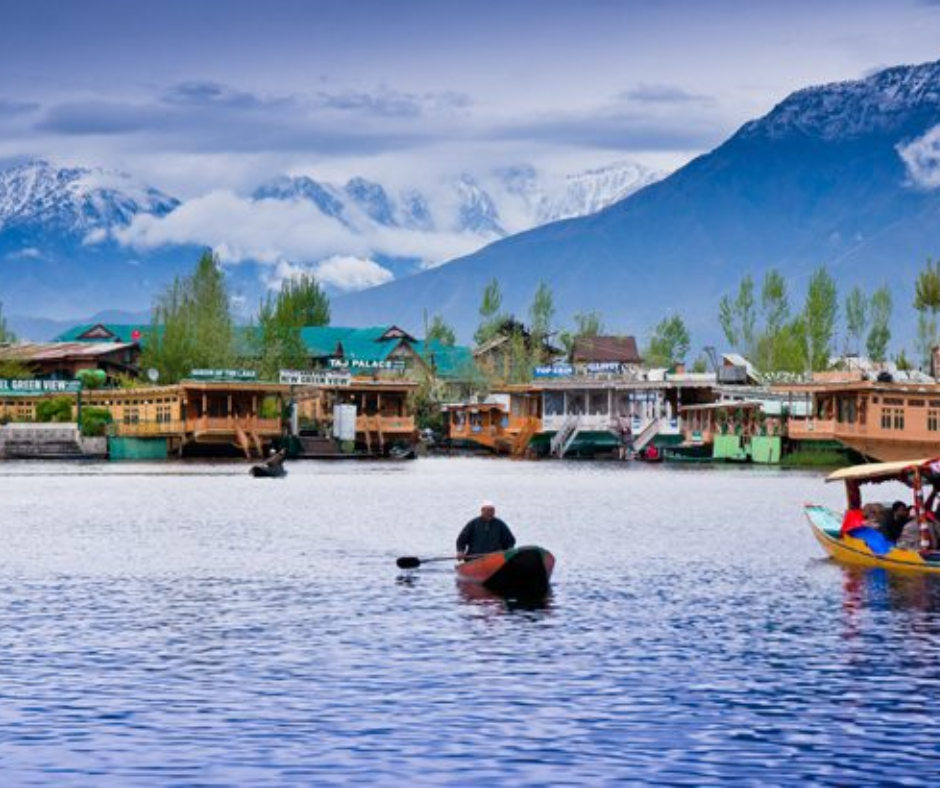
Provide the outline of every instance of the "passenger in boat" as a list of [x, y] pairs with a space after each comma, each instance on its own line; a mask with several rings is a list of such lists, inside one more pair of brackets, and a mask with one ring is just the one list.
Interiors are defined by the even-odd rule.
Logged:
[[882, 532], [893, 542], [898, 542], [899, 539], [905, 526], [912, 518], [912, 514], [911, 507], [902, 501], [895, 501], [891, 507], [890, 514], [885, 523], [881, 527]]
[[460, 556], [478, 555], [506, 550], [512, 548], [516, 542], [515, 538], [506, 523], [495, 516], [495, 504], [488, 500], [481, 503], [481, 514], [467, 523], [458, 536], [456, 544], [457, 552]]
[[286, 458], [286, 448], [276, 452], [272, 447], [269, 453], [269, 457], [265, 460], [264, 464], [272, 468], [282, 466]]
[[[897, 540], [896, 546], [900, 549], [917, 551], [921, 550], [921, 531], [920, 524], [912, 512], [911, 518], [905, 523]], [[935, 550], [940, 544], [940, 529], [935, 517], [928, 511], [924, 511], [924, 516], [927, 522], [928, 542], [927, 550]]]

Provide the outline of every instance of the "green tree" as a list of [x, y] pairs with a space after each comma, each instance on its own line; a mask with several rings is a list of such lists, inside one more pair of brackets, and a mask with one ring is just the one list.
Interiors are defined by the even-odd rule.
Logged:
[[786, 281], [780, 273], [774, 269], [769, 269], [765, 275], [761, 290], [761, 309], [764, 321], [764, 329], [756, 335], [754, 351], [756, 364], [763, 370], [774, 371], [779, 368], [784, 350], [783, 345], [787, 340], [787, 326], [790, 316], [789, 296]]
[[738, 347], [739, 336], [736, 324], [734, 304], [729, 295], [723, 295], [719, 303], [719, 322], [721, 326], [728, 345], [732, 350]]
[[756, 306], [754, 281], [749, 273], [740, 282], [737, 294], [733, 300], [728, 296], [723, 296], [719, 303], [719, 321], [729, 345], [734, 349], [751, 356], [755, 349]]
[[73, 401], [71, 397], [65, 396], [46, 398], [38, 403], [35, 410], [36, 414], [36, 420], [39, 422], [55, 422], [64, 423], [72, 421]]
[[837, 286], [824, 265], [816, 269], [811, 277], [801, 318], [803, 351], [807, 368], [814, 371], [826, 369], [828, 366], [838, 313]]
[[195, 368], [217, 368], [230, 366], [235, 358], [235, 336], [227, 289], [217, 256], [207, 251], [200, 258], [193, 273], [187, 277], [176, 277], [164, 291], [157, 295], [152, 313], [152, 326], [141, 361], [142, 368], [154, 367], [160, 372], [160, 381], [170, 383], [179, 381]]
[[530, 324], [530, 338], [529, 345], [530, 355], [527, 366], [534, 366], [545, 362], [545, 348], [550, 334], [555, 312], [553, 296], [551, 290], [544, 282], [540, 282], [529, 310]]
[[690, 349], [690, 335], [682, 319], [677, 314], [662, 320], [655, 328], [645, 355], [650, 366], [659, 366], [670, 367], [677, 363], [684, 361]]
[[17, 337], [11, 329], [9, 329], [6, 318], [3, 312], [3, 302], [0, 300], [0, 344], [13, 343], [17, 341]]
[[255, 333], [259, 359], [259, 371], [264, 378], [275, 380], [282, 369], [301, 369], [307, 366], [308, 355], [300, 332], [303, 327], [328, 325], [330, 318], [330, 301], [312, 275], [304, 274], [297, 277], [283, 280], [277, 294], [267, 293], [259, 308], [257, 329]]
[[576, 340], [583, 337], [598, 337], [605, 331], [602, 316], [596, 311], [580, 312], [574, 314], [573, 318], [575, 325], [573, 330], [564, 330], [559, 333], [559, 340], [566, 354], [570, 358]]
[[435, 314], [426, 330], [426, 342], [435, 341], [444, 346], [452, 347], [456, 345], [456, 336], [454, 330], [444, 319], [441, 315]]
[[870, 327], [866, 343], [868, 355], [874, 361], [881, 363], [887, 359], [887, 349], [891, 337], [890, 324], [892, 309], [892, 298], [888, 286], [884, 285], [873, 293], [870, 300], [869, 314], [870, 318]]
[[915, 294], [914, 307], [919, 313], [917, 331], [917, 345], [921, 362], [924, 367], [929, 367], [931, 352], [936, 343], [937, 331], [937, 314], [940, 310], [940, 261], [935, 262], [928, 259], [915, 284]]
[[485, 288], [482, 301], [479, 308], [480, 322], [473, 339], [478, 346], [482, 345], [495, 336], [506, 318], [502, 311], [502, 295], [498, 280], [494, 278]]
[[847, 333], [852, 342], [850, 350], [858, 356], [861, 352], [862, 341], [868, 325], [869, 307], [868, 301], [864, 293], [858, 285], [855, 285], [849, 294], [845, 301], [846, 329]]

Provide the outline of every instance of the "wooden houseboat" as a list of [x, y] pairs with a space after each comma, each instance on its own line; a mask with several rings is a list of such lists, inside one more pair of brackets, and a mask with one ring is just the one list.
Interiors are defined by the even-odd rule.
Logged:
[[35, 421], [38, 404], [50, 396], [67, 396], [74, 400], [74, 419], [80, 420], [79, 409], [85, 407], [103, 408], [110, 413], [111, 422], [108, 426], [109, 452], [113, 458], [142, 459], [167, 457], [169, 453], [183, 454], [189, 452], [227, 453], [233, 451], [246, 457], [261, 456], [284, 432], [283, 414], [289, 386], [271, 383], [184, 380], [178, 385], [123, 389], [100, 389], [29, 396], [0, 396], [0, 418], [21, 422]]
[[940, 455], [940, 385], [933, 383], [890, 383], [863, 380], [851, 382], [815, 383], [779, 387], [794, 402], [803, 401], [806, 412], [805, 417], [791, 417], [788, 423], [788, 434], [791, 441], [836, 441], [866, 457], [885, 462], [902, 460], [912, 457], [927, 457]]
[[713, 378], [706, 375], [696, 376], [663, 374], [659, 380], [628, 380], [614, 374], [608, 378], [579, 376], [502, 387], [499, 391], [508, 397], [508, 404], [495, 406], [470, 403], [448, 406], [449, 438], [471, 441], [495, 450], [520, 455], [525, 453], [546, 456], [589, 456], [619, 452], [628, 442], [631, 451], [638, 452], [655, 441], [659, 446], [682, 442], [680, 410], [683, 405], [712, 401]]
[[[347, 378], [314, 386], [299, 387], [292, 392], [297, 405], [298, 423], [292, 432], [297, 436], [291, 451], [296, 457], [323, 458], [350, 456], [403, 456], [415, 451], [416, 433], [413, 399], [418, 383], [407, 379]], [[350, 425], [338, 424], [348, 415], [352, 420]]]

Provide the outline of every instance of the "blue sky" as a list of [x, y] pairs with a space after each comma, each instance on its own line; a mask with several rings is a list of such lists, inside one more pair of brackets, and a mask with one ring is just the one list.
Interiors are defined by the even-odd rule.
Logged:
[[812, 84], [856, 78], [885, 65], [940, 58], [940, 4], [921, 0], [890, 2], [690, 2], [686, 0], [507, 0], [380, 2], [374, 0], [164, 1], [144, 4], [103, 0], [1, 0], [0, 17], [0, 158], [43, 156], [62, 162], [107, 165], [129, 170], [184, 198], [217, 187], [243, 189], [280, 171], [310, 171], [337, 178], [360, 173], [389, 177], [421, 169], [470, 169], [524, 161], [563, 172], [625, 158], [672, 168], [718, 143], [742, 123], [765, 112], [792, 90]]
[[[343, 291], [380, 283], [394, 276], [376, 260], [403, 257], [431, 267], [478, 248], [493, 237], [457, 230], [446, 221], [426, 233], [361, 223], [351, 231], [306, 205], [258, 204], [248, 197], [258, 185], [282, 174], [311, 176], [335, 184], [363, 175], [393, 190], [419, 189], [443, 216], [455, 213], [454, 182], [467, 172], [489, 189], [506, 167], [532, 166], [543, 184], [563, 184], [565, 175], [618, 162], [635, 162], [662, 172], [672, 170], [720, 143], [748, 120], [761, 116], [795, 89], [865, 76], [885, 66], [940, 59], [940, 3], [935, 0], [789, 0], [565, 0], [159, 0], [0, 0], [0, 166], [33, 158], [123, 171], [184, 201], [182, 207], [162, 221], [144, 216], [116, 236], [120, 244], [142, 249], [177, 243], [212, 245], [228, 264], [259, 260], [268, 266], [267, 285], [306, 269]], [[510, 233], [531, 226], [531, 218], [506, 201], [497, 206]]]

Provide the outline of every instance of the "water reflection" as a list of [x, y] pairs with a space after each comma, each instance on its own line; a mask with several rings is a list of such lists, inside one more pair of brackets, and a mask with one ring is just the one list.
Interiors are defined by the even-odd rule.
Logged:
[[855, 616], [864, 610], [918, 611], [928, 613], [940, 613], [940, 577], [923, 573], [889, 571], [883, 568], [872, 568], [840, 566], [843, 575], [844, 609], [848, 615]]
[[502, 595], [492, 591], [480, 584], [455, 581], [458, 599], [461, 603], [466, 605], [481, 606], [510, 613], [517, 611], [551, 611], [553, 607], [554, 596], [551, 587], [546, 593], [522, 596], [514, 596]]

